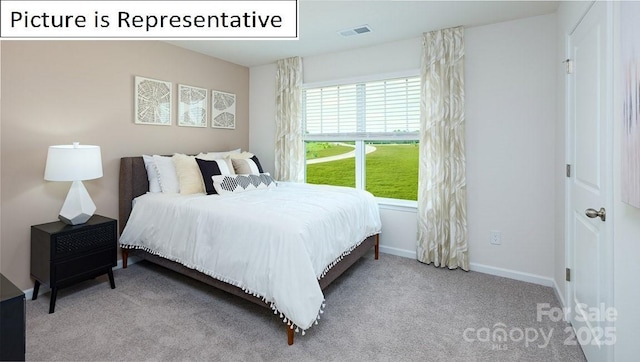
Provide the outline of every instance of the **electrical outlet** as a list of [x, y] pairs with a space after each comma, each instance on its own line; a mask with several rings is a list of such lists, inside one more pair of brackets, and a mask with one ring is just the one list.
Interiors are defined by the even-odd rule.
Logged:
[[502, 232], [493, 230], [494, 231], [490, 231], [489, 235], [490, 243], [494, 245], [501, 245], [501, 233]]

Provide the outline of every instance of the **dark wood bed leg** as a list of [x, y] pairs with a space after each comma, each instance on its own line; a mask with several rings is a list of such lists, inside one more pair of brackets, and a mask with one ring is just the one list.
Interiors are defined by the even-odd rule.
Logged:
[[379, 234], [376, 234], [376, 239], [374, 248], [375, 260], [378, 260], [379, 258]]
[[294, 330], [289, 327], [291, 326], [286, 326], [287, 332], [288, 345], [293, 345], [294, 341]]
[[126, 249], [121, 249], [122, 251], [122, 265], [123, 269], [125, 269], [127, 268], [128, 258], [128, 250]]

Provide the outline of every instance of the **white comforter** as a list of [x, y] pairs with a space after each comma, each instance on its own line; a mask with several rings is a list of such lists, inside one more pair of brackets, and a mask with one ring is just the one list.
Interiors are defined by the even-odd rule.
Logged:
[[262, 298], [298, 327], [307, 330], [316, 320], [324, 299], [317, 280], [337, 261], [369, 236], [380, 232], [381, 225], [377, 203], [370, 193], [350, 188], [290, 183], [278, 183], [279, 187], [225, 195], [188, 195], [149, 193], [137, 198], [129, 219], [120, 239], [121, 245], [126, 248], [140, 248], [195, 269], [223, 281], [243, 288], [246, 292]]

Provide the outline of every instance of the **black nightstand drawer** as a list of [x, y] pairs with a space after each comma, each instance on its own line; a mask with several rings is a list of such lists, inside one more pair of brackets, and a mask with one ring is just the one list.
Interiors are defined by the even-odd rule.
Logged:
[[109, 224], [94, 227], [90, 229], [55, 235], [54, 240], [55, 249], [54, 254], [50, 257], [53, 259], [64, 257], [68, 255], [73, 254], [87, 250], [94, 250], [98, 248], [113, 247], [113, 242], [116, 238], [116, 231], [114, 226]]
[[109, 249], [97, 253], [84, 256], [81, 258], [73, 259], [63, 262], [55, 264], [55, 273], [57, 282], [64, 283], [69, 279], [81, 278], [84, 276], [88, 276], [93, 273], [103, 271], [107, 268], [116, 266], [116, 249]]

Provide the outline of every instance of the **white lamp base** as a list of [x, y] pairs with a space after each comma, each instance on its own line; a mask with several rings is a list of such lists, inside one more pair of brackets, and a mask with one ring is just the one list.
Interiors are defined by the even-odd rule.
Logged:
[[59, 219], [66, 224], [75, 225], [86, 223], [96, 210], [96, 207], [86, 189], [81, 181], [73, 181], [59, 215]]

